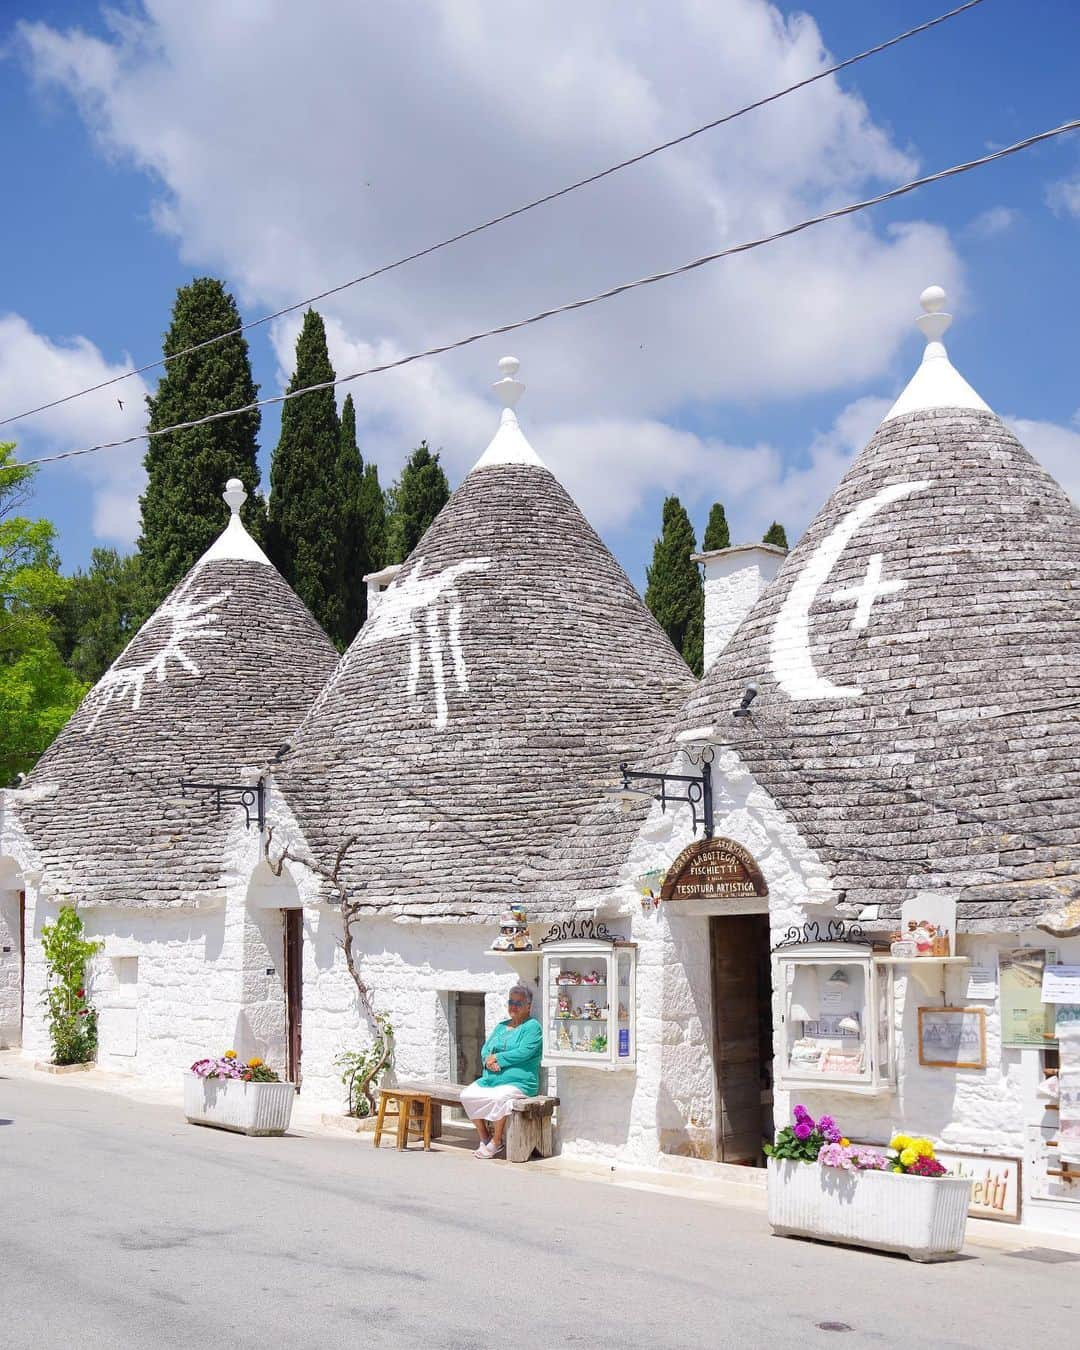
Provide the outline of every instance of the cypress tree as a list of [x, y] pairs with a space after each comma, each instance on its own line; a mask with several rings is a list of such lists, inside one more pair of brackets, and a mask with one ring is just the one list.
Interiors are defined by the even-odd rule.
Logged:
[[763, 538], [763, 542], [769, 544], [776, 545], [785, 549], [789, 548], [788, 542], [785, 529], [779, 522], [774, 521], [770, 526]]
[[404, 562], [450, 497], [449, 483], [439, 461], [439, 452], [431, 452], [424, 440], [413, 453], [389, 495], [387, 554], [389, 562]]
[[664, 501], [661, 536], [655, 541], [652, 564], [647, 570], [646, 604], [692, 671], [701, 676], [703, 663], [704, 592], [701, 575], [691, 556], [696, 550], [695, 535], [688, 515], [677, 497], [671, 496]]
[[[272, 459], [266, 543], [271, 560], [332, 639], [340, 645], [346, 641], [345, 565], [342, 544], [346, 531], [339, 478], [341, 431], [333, 389], [327, 387], [283, 403], [280, 437]], [[296, 366], [288, 392], [336, 378], [329, 357], [323, 320], [315, 310], [307, 310], [296, 346]]]
[[730, 547], [730, 534], [723, 503], [717, 502], [712, 506], [703, 538], [702, 548], [704, 552], [726, 549]]
[[[138, 545], [149, 614], [209, 547], [227, 523], [229, 512], [221, 496], [229, 477], [240, 478], [249, 495], [241, 516], [255, 538], [262, 540], [265, 506], [258, 488], [257, 441], [261, 415], [257, 409], [241, 415], [151, 439], [145, 458], [148, 480], [141, 502], [141, 534]], [[253, 403], [259, 393], [251, 372], [247, 342], [240, 333], [169, 362], [154, 394], [147, 397], [150, 430]], [[178, 290], [163, 348], [166, 357], [240, 326], [240, 317], [233, 297], [215, 277], [201, 277]]]
[[337, 472], [342, 514], [343, 609], [344, 621], [341, 639], [347, 646], [364, 621], [366, 605], [366, 587], [362, 578], [371, 568], [364, 518], [364, 467], [357, 443], [355, 410], [352, 395], [348, 394], [343, 405], [340, 423], [340, 441]]
[[[378, 571], [388, 563], [386, 497], [380, 485], [377, 466], [372, 462], [364, 466], [361, 494], [361, 509], [370, 563], [369, 570]], [[366, 615], [366, 591], [365, 587], [365, 619]]]

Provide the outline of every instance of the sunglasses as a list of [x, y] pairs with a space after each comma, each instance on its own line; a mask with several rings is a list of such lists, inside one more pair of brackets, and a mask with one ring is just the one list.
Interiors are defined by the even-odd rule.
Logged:
[[508, 1000], [508, 1006], [513, 1008], [526, 1006], [526, 1001], [518, 999]]

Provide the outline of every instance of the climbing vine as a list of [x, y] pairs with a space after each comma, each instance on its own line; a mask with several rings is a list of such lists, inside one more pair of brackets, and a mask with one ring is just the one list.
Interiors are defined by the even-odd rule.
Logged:
[[85, 939], [83, 923], [73, 907], [65, 906], [59, 911], [55, 923], [42, 926], [42, 944], [48, 972], [45, 997], [54, 1064], [61, 1065], [87, 1063], [94, 1060], [97, 1049], [97, 1013], [88, 1000], [86, 990], [86, 964], [103, 946], [103, 942]]
[[349, 1115], [368, 1116], [374, 1108], [374, 1092], [380, 1075], [393, 1064], [393, 1027], [387, 1015], [376, 1012], [372, 1001], [371, 990], [360, 971], [352, 933], [352, 921], [360, 911], [360, 904], [350, 899], [347, 889], [339, 880], [340, 870], [348, 851], [357, 841], [357, 836], [350, 836], [340, 848], [331, 869], [324, 868], [313, 859], [293, 854], [286, 844], [275, 861], [270, 855], [274, 829], [269, 827], [263, 851], [273, 874], [281, 878], [286, 862], [291, 861], [305, 867], [328, 883], [338, 893], [344, 937], [339, 941], [350, 976], [353, 981], [372, 1036], [371, 1044], [365, 1050], [343, 1050], [334, 1061], [342, 1073], [342, 1081], [348, 1092]]

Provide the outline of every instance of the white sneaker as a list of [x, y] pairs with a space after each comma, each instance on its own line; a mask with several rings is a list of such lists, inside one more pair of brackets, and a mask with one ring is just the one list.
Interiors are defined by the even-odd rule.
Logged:
[[496, 1150], [493, 1142], [489, 1140], [481, 1144], [474, 1152], [474, 1156], [481, 1159], [491, 1159], [494, 1155]]

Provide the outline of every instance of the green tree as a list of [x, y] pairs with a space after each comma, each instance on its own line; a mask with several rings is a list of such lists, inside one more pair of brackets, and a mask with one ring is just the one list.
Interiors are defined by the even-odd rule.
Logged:
[[366, 587], [363, 579], [365, 574], [373, 570], [366, 528], [364, 486], [365, 477], [363, 461], [357, 444], [355, 411], [352, 395], [348, 394], [343, 405], [340, 423], [340, 444], [337, 470], [342, 514], [343, 593], [344, 619], [341, 640], [344, 646], [352, 640], [366, 617]]
[[19, 773], [28, 771], [72, 714], [87, 687], [66, 668], [56, 643], [56, 611], [63, 601], [69, 583], [60, 575], [53, 526], [46, 520], [33, 521], [17, 513], [26, 501], [33, 470], [18, 465], [13, 459], [13, 445], [0, 445], [0, 784], [11, 784]]
[[770, 526], [763, 538], [763, 542], [769, 544], [776, 545], [785, 549], [789, 548], [786, 532], [783, 526], [775, 520]]
[[439, 452], [431, 452], [425, 440], [410, 457], [397, 481], [388, 494], [387, 511], [387, 561], [401, 563], [409, 556], [451, 495], [447, 478], [439, 462]]
[[95, 683], [133, 637], [148, 610], [141, 561], [138, 554], [122, 556], [113, 548], [93, 549], [89, 569], [76, 571], [69, 580], [67, 592], [58, 610], [58, 645], [66, 664], [80, 680]]
[[[379, 570], [388, 563], [386, 497], [380, 485], [377, 466], [371, 462], [364, 466], [363, 483], [361, 493], [361, 508], [370, 561], [370, 570]], [[365, 593], [365, 618], [366, 614], [366, 597]]]
[[723, 503], [717, 502], [712, 506], [704, 534], [702, 545], [703, 551], [707, 552], [726, 549], [730, 547], [730, 534]]
[[[221, 495], [229, 477], [240, 477], [249, 495], [242, 514], [245, 525], [260, 542], [264, 532], [265, 503], [258, 493], [257, 440], [261, 413], [255, 411], [151, 439], [145, 460], [149, 483], [141, 499], [142, 526], [139, 549], [144, 571], [148, 612], [152, 611], [221, 533], [229, 518]], [[253, 403], [259, 390], [252, 377], [246, 339], [239, 333], [183, 356], [175, 355], [184, 349], [240, 327], [240, 318], [234, 299], [216, 278], [202, 277], [178, 290], [163, 348], [166, 357], [177, 356], [167, 366], [155, 393], [147, 398], [151, 430]]]
[[690, 557], [696, 550], [694, 531], [686, 511], [676, 496], [670, 496], [664, 501], [661, 536], [655, 541], [652, 564], [647, 570], [646, 604], [692, 671], [701, 676], [703, 663], [704, 594], [701, 573]]
[[[273, 562], [330, 637], [339, 644], [345, 642], [348, 629], [343, 541], [346, 533], [345, 510], [339, 479], [341, 429], [333, 388], [325, 388], [288, 401], [282, 406], [281, 433], [272, 461], [267, 537], [268, 551]], [[296, 366], [288, 391], [333, 381], [336, 376], [329, 358], [323, 319], [315, 310], [307, 310], [296, 346]]]

